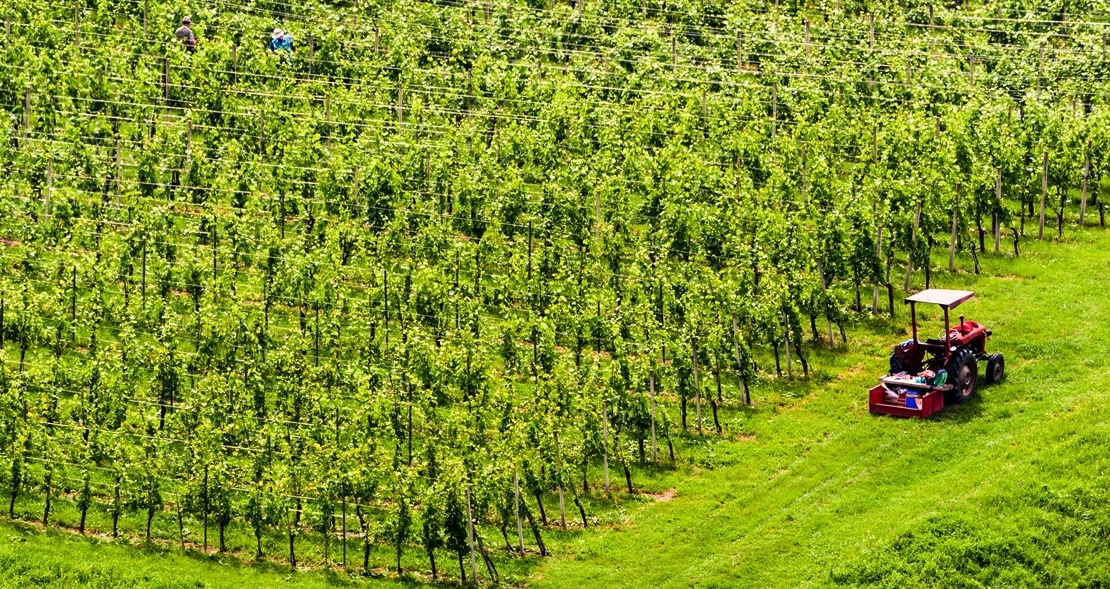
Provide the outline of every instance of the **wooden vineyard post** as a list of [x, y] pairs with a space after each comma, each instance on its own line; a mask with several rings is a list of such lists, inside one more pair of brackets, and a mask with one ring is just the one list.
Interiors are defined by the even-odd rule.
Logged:
[[265, 141], [265, 112], [260, 113], [259, 126], [259, 154], [262, 155], [264, 154]]
[[787, 371], [788, 379], [792, 379], [792, 364], [789, 327], [788, 317], [785, 310], [783, 310], [784, 322], [784, 333], [785, 351], [787, 366]]
[[202, 508], [203, 514], [203, 552], [207, 555], [208, 549], [207, 535], [208, 531], [208, 467], [207, 464], [204, 466], [203, 483]]
[[699, 434], [702, 433], [703, 427], [701, 405], [701, 397], [700, 380], [697, 350], [696, 337], [692, 337], [691, 339], [693, 366], [694, 377], [696, 412], [696, 424]]
[[561, 458], [561, 451], [557, 432], [553, 432], [556, 455], [556, 483], [559, 500], [560, 516], [560, 522], [561, 526], [565, 531], [566, 527], [565, 505], [562, 481]]
[[77, 329], [76, 323], [77, 289], [77, 269], [75, 264], [72, 268], [71, 307], [71, 321], [75, 324], [72, 331], [73, 341], [76, 341]]
[[805, 56], [808, 58], [810, 55], [810, 44], [811, 40], [810, 29], [810, 23], [808, 19], [804, 21], [804, 32], [805, 52]]
[[309, 38], [309, 45], [308, 68], [308, 77], [311, 79], [313, 75], [314, 57], [314, 36], [310, 35]]
[[804, 141], [800, 144], [801, 172], [801, 198], [803, 206], [806, 204], [807, 198], [807, 161], [805, 155], [806, 154]]
[[[659, 322], [661, 330], [665, 332], [665, 322], [666, 316], [663, 295], [663, 286], [660, 281], [658, 290], [659, 312]], [[661, 342], [661, 354], [662, 364], [666, 364], [666, 341], [664, 338]]]
[[347, 569], [347, 496], [345, 490], [341, 499], [341, 533], [342, 555], [342, 566], [345, 572]]
[[657, 448], [656, 425], [656, 409], [655, 386], [655, 377], [654, 368], [649, 371], [650, 414], [651, 424], [651, 437], [652, 461], [657, 462]]
[[397, 91], [397, 115], [398, 131], [400, 131], [403, 124], [403, 83], [399, 83]]
[[389, 312], [388, 277], [388, 269], [383, 268], [383, 281], [382, 288], [383, 310], [383, 328], [384, 340], [387, 346], [388, 345], [389, 339]]
[[215, 299], [217, 295], [217, 287], [218, 261], [217, 257], [218, 253], [218, 219], [214, 214], [213, 218], [212, 239], [212, 255], [213, 277], [213, 298]]
[[476, 565], [474, 545], [475, 541], [475, 536], [471, 504], [471, 494], [469, 490], [466, 493], [466, 500], [468, 527], [468, 537], [470, 556], [470, 565], [473, 583], [477, 584]]
[[601, 226], [600, 211], [600, 191], [595, 188], [594, 191], [595, 219], [595, 246], [600, 252], [600, 230]]
[[[876, 252], [876, 259], [881, 261], [882, 257], [882, 226], [877, 227]], [[879, 313], [878, 307], [879, 293], [879, 285], [877, 282], [873, 286], [873, 293], [872, 310], [873, 314], [878, 315]]]
[[80, 46], [80, 28], [81, 24], [80, 15], [80, 7], [75, 7], [74, 12], [74, 38], [75, 46]]
[[869, 50], [873, 50], [874, 48], [875, 35], [874, 34], [874, 18], [873, 14], [868, 14], [869, 26]]
[[1043, 239], [1045, 220], [1045, 204], [1047, 193], [1048, 154], [1045, 152], [1043, 160], [1042, 185], [1041, 197], [1040, 201], [1039, 222], [1038, 239]]
[[351, 201], [355, 209], [356, 215], [360, 207], [359, 192], [359, 167], [355, 166], [353, 170], [353, 175], [352, 196]]
[[115, 139], [115, 206], [118, 215], [120, 208], [121, 176], [121, 142], [118, 136]]
[[[704, 88], [702, 88], [700, 97], [701, 101], [702, 127], [702, 135], [701, 146], [703, 154], [705, 150], [705, 142], [709, 131], [708, 124], [706, 101], [706, 93]], [[803, 145], [803, 167], [804, 165], [804, 143]], [[803, 169], [803, 187], [804, 185], [804, 167]]]
[[1089, 155], [1091, 142], [1088, 139], [1087, 146], [1087, 152], [1085, 156], [1085, 160], [1082, 183], [1081, 196], [1080, 211], [1078, 223], [1080, 226], [1084, 226], [1085, 216], [1085, 211], [1087, 203], [1088, 187], [1090, 168], [1090, 157]]
[[1105, 198], [1099, 198], [1101, 195], [1101, 191], [1096, 183], [1096, 199], [1098, 207], [1099, 215], [1099, 223], [1100, 227], [1105, 227]]
[[432, 189], [431, 166], [431, 152], [430, 150], [426, 152], [424, 171], [425, 188], [430, 194]]
[[993, 220], [994, 242], [995, 253], [1000, 253], [1000, 238], [1001, 228], [1000, 230], [1001, 220], [998, 211], [1002, 205], [1001, 182], [1001, 168], [996, 168], [996, 180], [995, 187], [996, 197], [995, 210], [993, 214]]
[[960, 193], [960, 184], [957, 182], [957, 192], [952, 212], [951, 231], [950, 239], [949, 258], [948, 269], [950, 273], [955, 271], [954, 263], [957, 237], [957, 216]]
[[170, 60], [168, 56], [163, 58], [163, 98], [168, 103], [170, 96], [169, 86], [170, 66]]
[[750, 404], [750, 396], [746, 377], [739, 349], [739, 336], [735, 312], [731, 315], [732, 323], [732, 329], [734, 348], [737, 366], [738, 374], [742, 388], [745, 404]]
[[914, 220], [911, 233], [911, 246], [909, 251], [907, 254], [907, 270], [904, 283], [904, 290], [907, 291], [910, 289], [910, 284], [912, 275], [913, 263], [912, 259], [913, 251], [913, 247], [916, 243], [916, 234], [920, 219], [921, 205], [919, 200], [916, 205]]
[[1037, 75], [1037, 94], [1036, 94], [1038, 101], [1040, 98], [1041, 90], [1043, 73], [1044, 51], [1044, 47], [1043, 42], [1040, 46], [1039, 51]]
[[606, 495], [608, 495], [610, 487], [608, 456], [608, 436], [607, 413], [606, 404], [605, 400], [602, 400], [603, 443], [603, 461], [604, 487]]
[[[817, 258], [816, 263], [819, 275], [822, 291], [823, 292], [827, 292], [827, 284], [823, 269], [822, 259]], [[831, 325], [831, 320], [826, 314], [826, 322], [830, 346], [834, 345], [833, 333]]]
[[326, 149], [330, 154], [331, 140], [331, 116], [330, 95], [325, 95], [325, 117], [326, 139]]
[[44, 220], [48, 223], [50, 218], [52, 193], [53, 173], [53, 162], [50, 158], [47, 163], [47, 183], [44, 198]]
[[742, 69], [743, 62], [742, 57], [742, 39], [741, 32], [737, 30], [736, 41], [737, 69], [738, 74]]
[[23, 141], [22, 145], [25, 149], [28, 145], [31, 123], [31, 91], [29, 87], [25, 91], [23, 133]]
[[231, 84], [234, 85], [237, 83], [237, 45], [232, 45], [231, 52], [232, 50]]
[[146, 294], [147, 264], [147, 252], [146, 241], [144, 238], [142, 248], [142, 270], [141, 274], [142, 286], [142, 308], [145, 312]]
[[[877, 125], [874, 125], [872, 131], [872, 165], [877, 165]], [[874, 212], [874, 201], [873, 204], [873, 214]]]
[[1067, 193], [1064, 189], [1058, 186], [1058, 191], [1060, 195], [1058, 214], [1058, 235], [1057, 240], [1062, 239], [1063, 222], [1065, 203], [1066, 203]]
[[672, 64], [672, 73], [677, 73], [677, 54], [676, 37], [672, 31], [671, 36], [671, 42]]
[[775, 136], [777, 133], [777, 79], [773, 82], [772, 93], [772, 136]]
[[524, 555], [524, 543], [520, 504], [521, 496], [519, 482], [519, 469], [514, 467], [514, 507], [516, 523], [518, 535], [518, 553], [522, 558]]

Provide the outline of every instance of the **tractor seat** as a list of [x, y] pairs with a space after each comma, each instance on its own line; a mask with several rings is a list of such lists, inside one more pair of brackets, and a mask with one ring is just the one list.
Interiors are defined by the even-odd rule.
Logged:
[[930, 338], [921, 343], [923, 348], [935, 354], [944, 352], [945, 347], [945, 343], [942, 339]]

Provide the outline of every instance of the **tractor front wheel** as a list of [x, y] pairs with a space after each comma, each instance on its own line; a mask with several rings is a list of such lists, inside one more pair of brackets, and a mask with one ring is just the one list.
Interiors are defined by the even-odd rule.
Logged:
[[989, 356], [987, 361], [986, 376], [988, 383], [996, 383], [1002, 380], [1004, 376], [1004, 371], [1005, 367], [1003, 355], [1000, 353], [996, 353]]
[[948, 364], [947, 370], [949, 381], [954, 387], [950, 397], [958, 403], [962, 403], [972, 396], [976, 390], [978, 377], [978, 365], [973, 351], [966, 347], [957, 351]]

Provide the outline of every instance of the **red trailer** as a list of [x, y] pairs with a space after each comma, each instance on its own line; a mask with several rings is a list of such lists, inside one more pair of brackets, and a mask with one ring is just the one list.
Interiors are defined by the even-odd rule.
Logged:
[[[910, 305], [913, 338], [896, 345], [890, 359], [890, 374], [880, 379], [880, 384], [869, 391], [870, 413], [922, 418], [927, 417], [943, 409], [946, 404], [963, 402], [975, 392], [978, 382], [978, 360], [987, 360], [986, 378], [989, 383], [1001, 380], [1004, 374], [1004, 359], [1000, 353], [986, 354], [985, 343], [992, 333], [979, 323], [967, 320], [961, 315], [957, 326], [951, 327], [949, 312], [973, 297], [974, 292], [936, 289], [929, 289], [906, 298], [906, 303]], [[916, 303], [939, 305], [944, 311], [945, 329], [939, 338], [928, 338], [924, 341], [919, 341], [916, 314]]]
[[[952, 385], [945, 385], [941, 387], [935, 387], [925, 384], [888, 377], [881, 378], [881, 383], [869, 391], [870, 412], [874, 414], [884, 414], [908, 417], [925, 418], [943, 409], [945, 404], [945, 395], [952, 389]], [[895, 401], [888, 398], [889, 385], [897, 387], [911, 388], [918, 391], [916, 396], [906, 395], [904, 402]]]

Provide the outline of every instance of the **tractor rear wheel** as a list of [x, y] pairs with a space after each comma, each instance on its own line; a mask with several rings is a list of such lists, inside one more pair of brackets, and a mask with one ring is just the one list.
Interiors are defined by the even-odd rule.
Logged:
[[978, 367], [974, 352], [969, 348], [965, 347], [957, 351], [947, 365], [948, 380], [954, 387], [950, 394], [952, 400], [958, 403], [962, 403], [972, 396], [976, 390], [978, 377]]
[[1003, 379], [1005, 367], [1003, 355], [1000, 353], [996, 353], [989, 356], [987, 361], [986, 378], [988, 383], [997, 383]]

